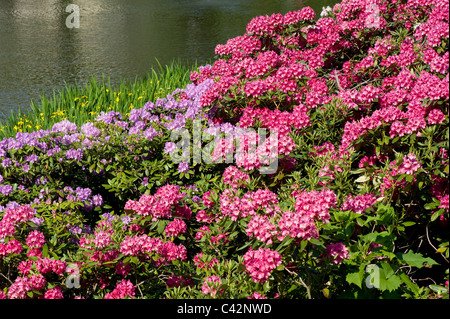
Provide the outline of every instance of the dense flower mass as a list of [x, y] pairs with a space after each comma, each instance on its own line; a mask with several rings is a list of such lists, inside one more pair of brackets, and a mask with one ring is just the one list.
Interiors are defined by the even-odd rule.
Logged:
[[[103, 112], [93, 121], [78, 126], [65, 119], [49, 128], [0, 140], [0, 299], [132, 298], [448, 298], [448, 234], [449, 202], [448, 162], [449, 72], [449, 6], [447, 1], [344, 0], [318, 14], [308, 7], [284, 14], [276, 13], [253, 18], [247, 25], [245, 33], [216, 46], [217, 60], [189, 74], [192, 83], [136, 108], [130, 106], [129, 113]], [[365, 272], [375, 266], [382, 280], [370, 290]]]
[[267, 248], [261, 248], [257, 250], [249, 250], [244, 256], [244, 264], [247, 270], [252, 278], [255, 282], [263, 283], [267, 281], [272, 271], [281, 264], [282, 258], [280, 254]]

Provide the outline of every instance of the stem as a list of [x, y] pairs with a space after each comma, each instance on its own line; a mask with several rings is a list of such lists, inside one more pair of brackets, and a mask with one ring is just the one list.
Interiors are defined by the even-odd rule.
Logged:
[[4, 275], [2, 275], [4, 274], [0, 272], [0, 275], [3, 277], [12, 285], [13, 283], [9, 278]]
[[308, 299], [312, 299], [310, 289], [311, 288], [307, 285], [305, 283], [299, 275], [294, 272], [290, 271], [289, 269], [285, 268], [285, 269], [290, 275], [297, 276], [299, 281], [298, 281], [294, 279], [294, 283], [295, 281], [298, 285], [299, 284], [305, 288], [307, 292]]
[[337, 73], [337, 72], [338, 71], [334, 72], [334, 76], [338, 87], [341, 92], [343, 89], [340, 84]]
[[431, 247], [435, 250], [437, 250], [435, 246], [431, 243], [428, 232], [428, 223], [426, 226], [426, 236], [427, 240]]

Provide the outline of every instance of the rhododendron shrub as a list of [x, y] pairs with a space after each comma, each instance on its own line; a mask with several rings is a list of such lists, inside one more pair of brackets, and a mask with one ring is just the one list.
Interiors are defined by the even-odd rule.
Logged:
[[[17, 134], [0, 142], [0, 298], [22, 299], [91, 298], [119, 299], [128, 298], [448, 298], [449, 139], [448, 2], [439, 0], [424, 1], [344, 0], [317, 17], [311, 7], [288, 13], [256, 17], [249, 22], [244, 34], [216, 46], [217, 60], [191, 73], [191, 84], [126, 115], [114, 112], [102, 113], [95, 122], [77, 126], [66, 120], [56, 124], [51, 130]], [[261, 168], [276, 161], [276, 170], [263, 172]], [[181, 152], [182, 162], [172, 161]]]

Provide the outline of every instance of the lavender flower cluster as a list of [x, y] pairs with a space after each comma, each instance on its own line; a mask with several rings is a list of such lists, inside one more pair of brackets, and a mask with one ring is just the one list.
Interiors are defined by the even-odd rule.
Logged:
[[[88, 122], [79, 127], [75, 124], [67, 120], [54, 124], [51, 130], [40, 130], [29, 133], [18, 132], [15, 137], [6, 138], [0, 141], [0, 164], [6, 173], [0, 176], [0, 194], [3, 198], [0, 203], [6, 204], [10, 199], [17, 197], [17, 191], [30, 192], [30, 187], [41, 187], [41, 191], [48, 181], [45, 172], [40, 176], [31, 176], [30, 171], [39, 167], [44, 158], [47, 163], [50, 158], [62, 165], [69, 165], [73, 163], [81, 163], [89, 151], [109, 143], [113, 135], [119, 132], [123, 142], [123, 146], [132, 149], [133, 145], [129, 143], [131, 137], [136, 144], [142, 141], [151, 141], [154, 137], [162, 135], [166, 132], [186, 126], [186, 119], [209, 119], [208, 114], [204, 114], [200, 106], [201, 95], [213, 86], [214, 80], [207, 80], [198, 85], [190, 84], [182, 89], [177, 89], [163, 98], [159, 98], [154, 102], [150, 101], [145, 104], [143, 108], [133, 109], [127, 117], [116, 111], [103, 112], [92, 122]], [[101, 206], [102, 200], [99, 194], [80, 195], [77, 188], [77, 195], [67, 194], [69, 200], [77, 200], [86, 201], [86, 208]], [[180, 172], [189, 172], [189, 163], [181, 163]], [[30, 202], [37, 202], [43, 200], [42, 193]], [[101, 163], [107, 163], [113, 160], [102, 158]], [[231, 130], [227, 125], [223, 125], [222, 131]], [[86, 189], [86, 194], [92, 190]], [[87, 169], [83, 165], [82, 170]]]

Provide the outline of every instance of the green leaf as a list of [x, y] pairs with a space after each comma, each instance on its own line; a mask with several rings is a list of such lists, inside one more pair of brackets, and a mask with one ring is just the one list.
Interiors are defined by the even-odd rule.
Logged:
[[444, 209], [440, 208], [442, 209], [440, 209], [433, 213], [433, 215], [432, 215], [430, 220], [433, 221], [435, 221], [440, 216], [444, 213]]
[[399, 276], [394, 275], [394, 271], [390, 265], [385, 262], [380, 265], [382, 266], [379, 270], [379, 289], [383, 291], [387, 290], [392, 292], [399, 288], [402, 282]]
[[246, 268], [244, 264], [240, 263], [239, 262], [237, 269], [239, 272], [242, 272], [246, 270]]
[[276, 251], [280, 251], [281, 249], [282, 248], [287, 246], [293, 242], [294, 238], [287, 236], [286, 236], [283, 241], [279, 245], [276, 249]]
[[430, 210], [434, 209], [438, 207], [440, 205], [438, 201], [433, 201], [435, 202], [425, 204], [424, 207], [425, 209]]
[[302, 240], [300, 244], [299, 252], [301, 252], [306, 248], [308, 241], [304, 240]]
[[441, 295], [447, 293], [448, 289], [442, 286], [430, 284], [429, 287], [430, 289], [434, 291], [439, 295]]
[[157, 232], [160, 234], [162, 234], [164, 231], [166, 225], [165, 222], [161, 221], [163, 220], [158, 220], [157, 225]]
[[46, 244], [45, 243], [42, 249], [42, 256], [45, 257], [43, 258], [48, 257], [48, 245]]
[[370, 176], [369, 176], [364, 175], [359, 177], [354, 181], [357, 183], [362, 183], [370, 180]]
[[401, 273], [400, 276], [401, 280], [402, 278], [403, 283], [405, 283], [408, 288], [415, 293], [418, 293], [419, 291], [419, 289], [417, 285], [413, 283], [410, 279], [405, 273]]
[[415, 222], [411, 221], [405, 221], [407, 222], [403, 222], [402, 225], [406, 227], [412, 226], [416, 224]]
[[50, 240], [49, 240], [52, 245], [55, 246], [57, 243], [57, 234], [55, 233]]
[[324, 247], [324, 243], [320, 240], [315, 238], [311, 238], [310, 243], [315, 245], [317, 246]]
[[354, 284], [358, 286], [360, 288], [362, 288], [362, 282], [364, 277], [364, 273], [365, 265], [363, 264], [361, 264], [358, 271], [353, 273], [348, 273], [346, 277], [346, 281], [350, 284]]
[[394, 217], [395, 213], [394, 208], [390, 206], [385, 206], [381, 204], [378, 208], [377, 211], [377, 213], [380, 217], [379, 223], [382, 225], [386, 225], [390, 223]]
[[434, 261], [434, 260], [430, 258], [426, 258], [420, 253], [415, 253], [410, 250], [408, 253], [404, 254], [398, 254], [398, 258], [400, 259], [409, 265], [414, 267], [421, 268], [423, 267], [425, 263], [431, 266], [432, 265], [437, 265], [438, 263]]

